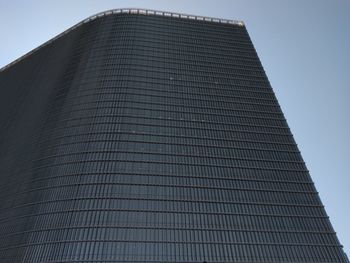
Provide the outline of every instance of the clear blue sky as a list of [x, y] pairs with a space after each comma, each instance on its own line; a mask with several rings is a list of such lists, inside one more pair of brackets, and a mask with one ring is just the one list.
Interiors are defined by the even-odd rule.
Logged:
[[350, 44], [350, 0], [293, 0], [288, 1], [274, 0], [222, 0], [218, 1], [194, 0], [154, 0], [142, 1], [80, 0], [40, 1], [0, 0], [0, 68], [92, 14], [109, 9], [125, 7], [137, 7], [240, 20], [244, 21], [286, 117], [333, 225], [346, 252], [350, 256], [350, 185]]

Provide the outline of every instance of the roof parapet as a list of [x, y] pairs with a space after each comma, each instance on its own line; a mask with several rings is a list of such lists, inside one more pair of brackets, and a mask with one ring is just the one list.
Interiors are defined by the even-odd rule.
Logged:
[[122, 9], [115, 9], [102, 12], [95, 15], [91, 16], [83, 21], [83, 23], [89, 22], [97, 18], [110, 15], [117, 14], [126, 13], [130, 14], [153, 15], [164, 16], [178, 18], [197, 20], [212, 22], [230, 24], [244, 26], [244, 23], [242, 21], [226, 19], [222, 19], [218, 18], [203, 16], [198, 16], [181, 13], [170, 12], [166, 11], [160, 11], [148, 9], [130, 8], [124, 8]]

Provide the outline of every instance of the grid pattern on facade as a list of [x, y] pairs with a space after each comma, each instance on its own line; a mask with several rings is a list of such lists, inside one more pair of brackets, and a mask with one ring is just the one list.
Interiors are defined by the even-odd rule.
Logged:
[[163, 16], [122, 13], [98, 17], [39, 50], [0, 73], [0, 84], [6, 96], [2, 96], [1, 132], [0, 187], [0, 262], [348, 262], [335, 234], [244, 26]]

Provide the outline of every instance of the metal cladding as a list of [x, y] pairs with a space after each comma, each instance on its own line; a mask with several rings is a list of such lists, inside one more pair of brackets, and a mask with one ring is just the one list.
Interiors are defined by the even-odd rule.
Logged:
[[80, 23], [1, 70], [0, 77], [0, 262], [124, 262], [181, 263], [271, 262], [349, 262], [336, 236], [243, 23], [234, 21], [139, 9], [123, 9], [104, 12]]

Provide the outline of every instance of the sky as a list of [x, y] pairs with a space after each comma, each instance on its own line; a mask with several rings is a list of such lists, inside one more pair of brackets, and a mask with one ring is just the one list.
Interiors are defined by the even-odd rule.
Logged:
[[344, 0], [219, 0], [210, 1], [202, 0], [141, 0], [137, 1], [87, 0], [33, 1], [14, 0], [8, 1], [0, 0], [0, 68], [9, 63], [82, 20], [96, 13], [110, 9], [133, 7], [144, 8], [239, 20], [243, 20], [245, 24], [296, 141], [308, 168], [338, 237], [344, 247], [344, 251], [350, 256], [350, 225], [348, 221], [350, 217], [350, 116], [350, 0]]

